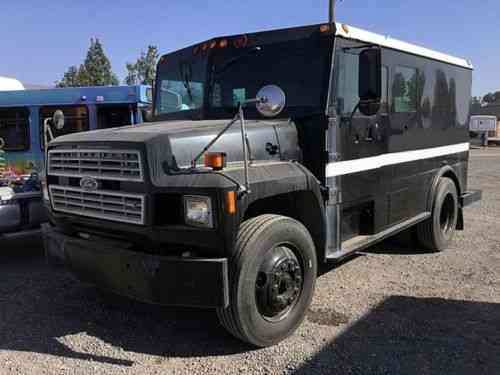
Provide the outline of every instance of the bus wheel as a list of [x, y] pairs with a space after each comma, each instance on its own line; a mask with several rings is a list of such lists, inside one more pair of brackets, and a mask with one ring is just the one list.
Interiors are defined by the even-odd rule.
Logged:
[[419, 241], [426, 249], [437, 252], [445, 250], [450, 243], [454, 235], [458, 218], [458, 196], [456, 187], [453, 181], [448, 178], [441, 178], [438, 184], [433, 204], [432, 216], [428, 219], [417, 226], [417, 232]]
[[230, 265], [230, 303], [228, 307], [217, 311], [221, 324], [234, 336], [257, 347], [265, 347], [273, 345], [283, 340], [292, 334], [302, 322], [312, 299], [317, 273], [317, 260], [313, 241], [308, 231], [301, 223], [288, 217], [273, 215], [262, 215], [248, 220], [241, 225], [237, 238], [235, 252]]

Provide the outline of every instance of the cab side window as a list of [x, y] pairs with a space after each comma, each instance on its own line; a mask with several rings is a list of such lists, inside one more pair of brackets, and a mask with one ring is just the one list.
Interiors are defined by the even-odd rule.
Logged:
[[349, 116], [359, 102], [358, 90], [359, 74], [359, 55], [355, 52], [338, 49], [335, 58], [335, 68], [336, 66], [335, 75], [336, 88], [335, 93], [337, 114], [341, 116]]
[[[360, 100], [358, 95], [359, 77], [359, 50], [346, 50], [340, 49], [336, 51], [335, 72], [335, 76], [336, 88], [335, 93], [337, 114], [341, 116], [350, 116], [352, 112]], [[388, 113], [389, 109], [389, 69], [386, 65], [382, 66], [381, 77], [381, 113]]]
[[386, 114], [389, 112], [389, 106], [388, 101], [389, 95], [388, 91], [389, 85], [389, 70], [388, 66], [382, 66], [381, 90], [381, 107], [380, 112]]

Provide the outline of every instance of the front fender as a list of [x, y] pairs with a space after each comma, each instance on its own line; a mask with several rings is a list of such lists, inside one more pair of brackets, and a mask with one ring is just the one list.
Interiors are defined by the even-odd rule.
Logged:
[[[251, 192], [243, 196], [239, 203], [239, 217], [233, 230], [236, 234], [242, 221], [254, 216], [268, 213], [289, 216], [301, 222], [309, 231], [315, 243], [319, 260], [324, 252], [326, 235], [326, 221], [324, 201], [321, 190], [320, 183], [310, 171], [298, 162], [282, 162], [278, 163], [269, 163], [251, 166], [249, 172]], [[242, 175], [234, 174], [230, 177], [240, 179]]]

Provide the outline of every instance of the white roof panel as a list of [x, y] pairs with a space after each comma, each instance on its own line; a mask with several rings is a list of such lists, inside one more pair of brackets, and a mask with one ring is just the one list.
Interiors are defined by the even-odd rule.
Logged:
[[452, 56], [439, 52], [423, 47], [395, 39], [388, 36], [381, 35], [344, 24], [337, 23], [337, 35], [347, 38], [374, 44], [393, 49], [421, 56], [470, 69], [473, 69], [473, 65], [465, 59]]
[[0, 91], [7, 91], [24, 90], [24, 88], [23, 84], [19, 81], [15, 79], [11, 78], [3, 77], [0, 76]]

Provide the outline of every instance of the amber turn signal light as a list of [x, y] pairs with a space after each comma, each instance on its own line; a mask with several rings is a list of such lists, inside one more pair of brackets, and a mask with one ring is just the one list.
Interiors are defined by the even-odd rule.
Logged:
[[237, 195], [235, 191], [228, 191], [226, 195], [226, 209], [227, 213], [232, 215], [236, 213], [236, 205]]
[[324, 24], [320, 26], [320, 32], [322, 33], [326, 33], [331, 31], [331, 26], [328, 24]]
[[205, 166], [213, 169], [214, 170], [221, 170], [225, 168], [226, 166], [226, 154], [221, 152], [210, 152], [205, 154], [205, 157], [204, 162]]

